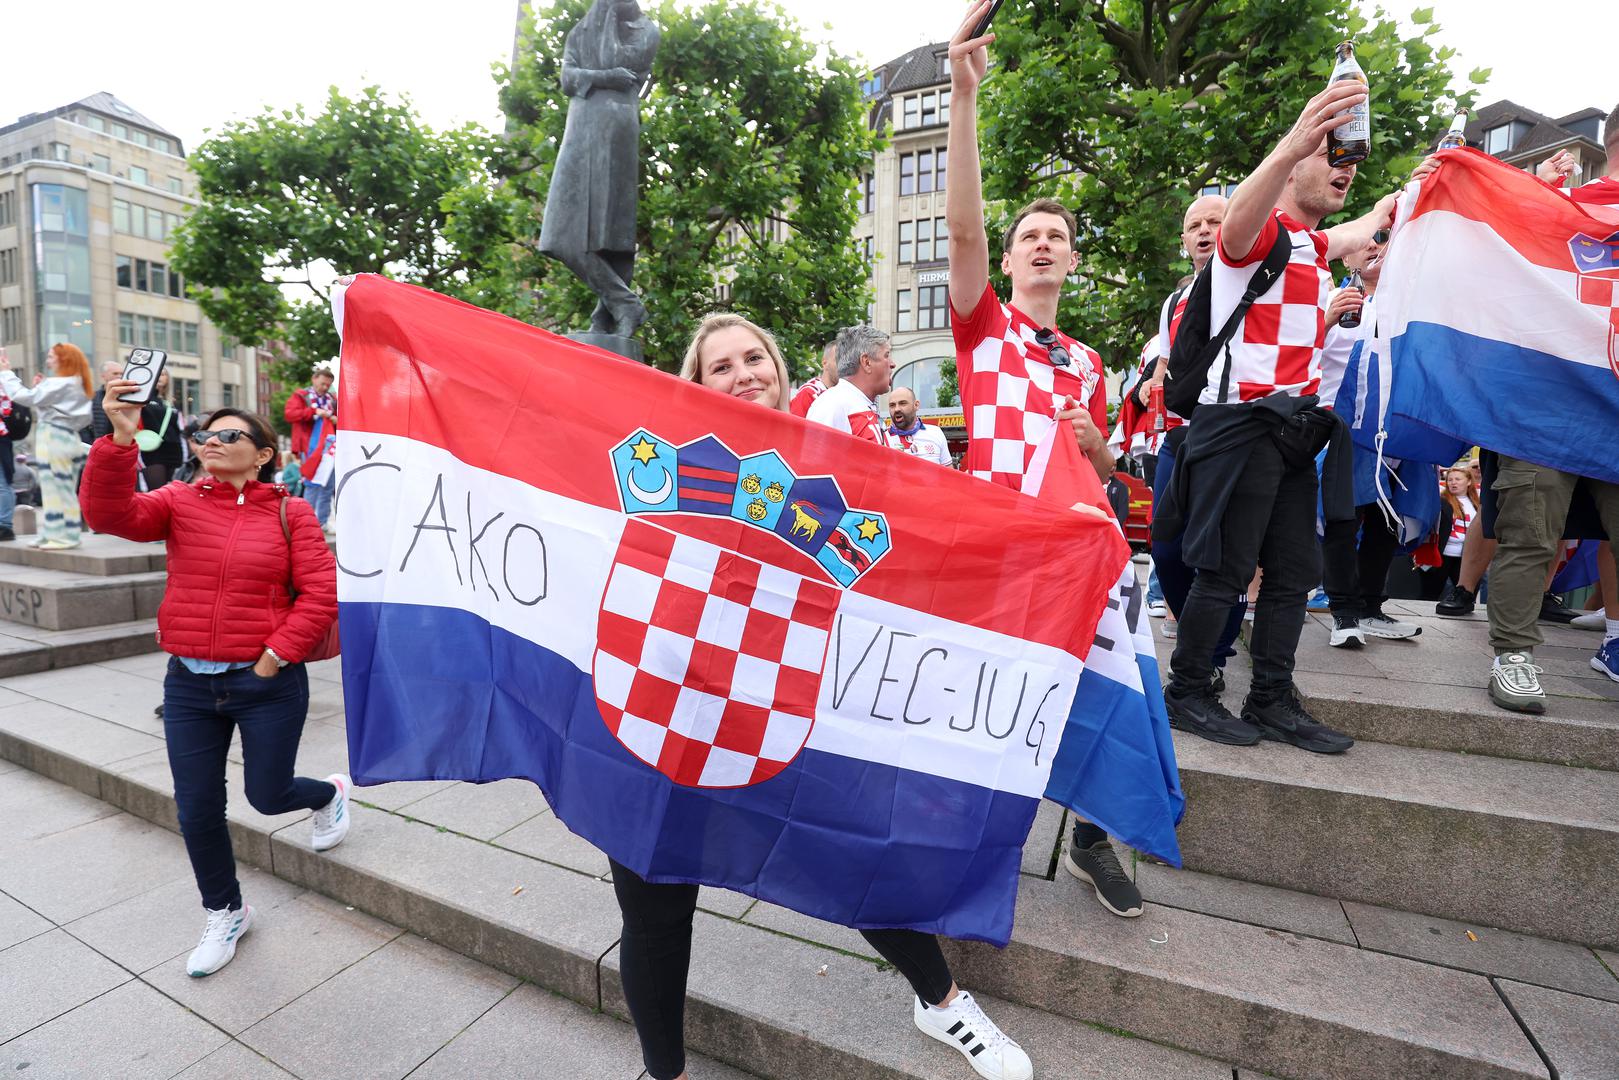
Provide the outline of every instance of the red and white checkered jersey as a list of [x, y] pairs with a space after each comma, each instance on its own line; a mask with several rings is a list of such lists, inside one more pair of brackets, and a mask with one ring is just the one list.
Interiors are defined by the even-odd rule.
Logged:
[[806, 417], [812, 404], [827, 388], [821, 378], [817, 376], [801, 386], [790, 399], [789, 406], [790, 412], [795, 416]]
[[1229, 343], [1231, 371], [1226, 398], [1221, 402], [1219, 391], [1225, 374], [1227, 350], [1222, 350], [1209, 367], [1208, 382], [1200, 398], [1201, 404], [1251, 401], [1278, 393], [1294, 396], [1317, 394], [1320, 384], [1321, 349], [1325, 340], [1325, 316], [1332, 280], [1326, 260], [1327, 235], [1305, 227], [1278, 210], [1267, 220], [1251, 251], [1239, 258], [1225, 249], [1223, 232], [1211, 268], [1210, 333], [1217, 333], [1237, 307], [1259, 265], [1268, 254], [1280, 230], [1284, 230], [1292, 248], [1291, 258], [1277, 282], [1251, 306]]
[[972, 475], [1020, 491], [1027, 464], [1069, 396], [1088, 408], [1097, 431], [1107, 432], [1107, 403], [1100, 354], [1057, 330], [1057, 338], [1072, 359], [1068, 367], [1055, 367], [1035, 336], [1041, 328], [1016, 308], [1000, 302], [988, 284], [969, 318], [951, 308], [951, 325], [956, 351], [958, 380], [969, 440], [962, 469]]
[[[1186, 310], [1190, 289], [1189, 285], [1186, 289], [1179, 289], [1166, 298], [1161, 308], [1158, 333], [1155, 339], [1159, 346], [1159, 354], [1165, 361], [1169, 358], [1174, 339]], [[1171, 302], [1175, 304], [1171, 312]]]
[[897, 448], [897, 442], [887, 433], [887, 428], [874, 402], [848, 380], [841, 380], [834, 386], [826, 389], [812, 404], [806, 416], [810, 422], [825, 425], [886, 447]]

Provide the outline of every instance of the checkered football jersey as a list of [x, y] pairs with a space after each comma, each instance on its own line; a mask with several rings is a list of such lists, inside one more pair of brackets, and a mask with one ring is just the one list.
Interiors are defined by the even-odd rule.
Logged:
[[638, 519], [628, 523], [602, 604], [593, 670], [599, 707], [610, 730], [630, 752], [682, 785], [734, 788], [759, 782], [779, 773], [801, 752], [813, 724], [821, 672], [840, 591], [831, 583], [815, 581]]
[[794, 416], [805, 417], [813, 403], [828, 389], [821, 378], [817, 376], [801, 386], [790, 400], [789, 410]]
[[1057, 336], [1073, 360], [1069, 368], [1055, 368], [1034, 336], [1041, 328], [1013, 306], [1001, 303], [988, 284], [969, 318], [951, 309], [951, 321], [960, 391], [969, 443], [962, 469], [974, 476], [1021, 491], [1024, 474], [1037, 446], [1069, 396], [1088, 407], [1097, 431], [1108, 431], [1106, 393], [1099, 353], [1056, 330]]
[[[1229, 343], [1231, 371], [1225, 403], [1256, 400], [1279, 392], [1296, 397], [1319, 392], [1322, 348], [1326, 331], [1325, 316], [1332, 280], [1326, 259], [1327, 239], [1324, 233], [1304, 227], [1277, 209], [1261, 231], [1252, 250], [1239, 260], [1226, 250], [1222, 237], [1211, 265], [1210, 334], [1222, 327], [1236, 308], [1254, 273], [1271, 249], [1280, 229], [1285, 231], [1292, 250], [1290, 259], [1278, 281], [1251, 306]], [[1207, 385], [1199, 399], [1204, 404], [1222, 403], [1218, 395], [1225, 372], [1227, 350], [1222, 350], [1210, 366]]]

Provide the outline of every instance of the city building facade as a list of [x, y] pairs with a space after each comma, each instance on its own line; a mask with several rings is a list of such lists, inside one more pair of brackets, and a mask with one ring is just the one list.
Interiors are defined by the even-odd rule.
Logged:
[[1506, 99], [1476, 109], [1470, 115], [1464, 131], [1469, 145], [1496, 157], [1506, 163], [1531, 172], [1541, 163], [1560, 151], [1567, 150], [1574, 156], [1581, 171], [1573, 183], [1581, 183], [1603, 175], [1608, 167], [1601, 130], [1607, 110], [1588, 108], [1560, 118], [1550, 118]]
[[105, 91], [48, 112], [29, 114], [0, 129], [0, 337], [14, 368], [24, 373], [42, 371], [45, 354], [54, 342], [69, 342], [82, 348], [96, 369], [105, 361], [119, 361], [135, 346], [166, 349], [176, 401], [190, 415], [220, 406], [259, 408], [254, 353], [230, 341], [206, 318], [171, 265], [170, 246], [175, 230], [196, 205], [195, 180], [187, 165], [181, 139]]
[[950, 104], [948, 42], [919, 47], [873, 70], [864, 83], [872, 129], [888, 133], [889, 144], [876, 155], [859, 184], [860, 214], [857, 237], [870, 269], [874, 300], [868, 316], [872, 324], [892, 334], [896, 384], [913, 388], [924, 411], [946, 428], [960, 427], [959, 409], [937, 408], [943, 363], [955, 354], [949, 327], [948, 272], [948, 232], [945, 215], [945, 192], [948, 184], [946, 147]]

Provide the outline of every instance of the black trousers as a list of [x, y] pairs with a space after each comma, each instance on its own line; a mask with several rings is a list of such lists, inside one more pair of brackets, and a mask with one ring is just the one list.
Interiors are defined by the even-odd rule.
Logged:
[[1324, 582], [1333, 614], [1359, 618], [1379, 614], [1387, 598], [1386, 587], [1388, 572], [1398, 547], [1398, 538], [1379, 504], [1368, 504], [1356, 507], [1356, 520], [1328, 524], [1322, 542], [1324, 561]]
[[1171, 663], [1173, 688], [1179, 695], [1206, 689], [1212, 681], [1215, 649], [1235, 603], [1244, 596], [1258, 567], [1265, 571], [1257, 603], [1250, 645], [1253, 673], [1251, 698], [1263, 702], [1277, 699], [1291, 690], [1296, 649], [1302, 630], [1308, 593], [1319, 582], [1323, 560], [1315, 532], [1318, 481], [1313, 459], [1308, 453], [1284, 453], [1273, 437], [1256, 441], [1245, 469], [1239, 477], [1221, 522], [1221, 564], [1216, 570], [1199, 570], [1188, 594]]
[[[685, 1070], [684, 1013], [698, 886], [650, 883], [618, 862], [610, 860], [615, 891], [624, 921], [620, 947], [620, 969], [625, 998], [642, 1047], [644, 1065], [652, 1080], [672, 1080]], [[873, 948], [908, 979], [917, 995], [929, 1005], [937, 1005], [949, 992], [954, 982], [936, 936], [909, 930], [860, 931]]]

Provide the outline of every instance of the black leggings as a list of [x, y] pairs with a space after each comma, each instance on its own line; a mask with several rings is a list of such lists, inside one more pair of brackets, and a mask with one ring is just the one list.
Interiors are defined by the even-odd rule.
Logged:
[[[624, 921], [620, 947], [620, 971], [625, 998], [643, 1049], [643, 1061], [651, 1080], [672, 1080], [685, 1070], [684, 1013], [698, 886], [650, 883], [616, 861], [610, 860], [615, 891]], [[947, 996], [954, 982], [936, 936], [915, 931], [890, 929], [860, 932], [877, 953], [906, 977], [920, 999], [935, 1006]]]

